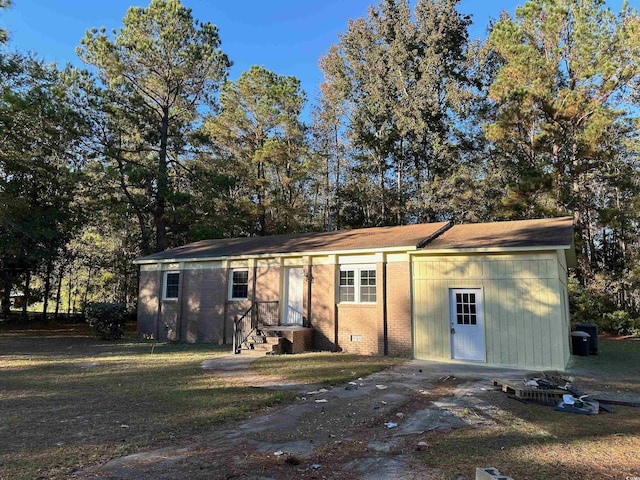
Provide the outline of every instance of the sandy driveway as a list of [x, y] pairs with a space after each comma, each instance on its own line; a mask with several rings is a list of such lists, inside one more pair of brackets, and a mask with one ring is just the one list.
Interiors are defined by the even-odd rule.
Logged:
[[274, 408], [262, 415], [256, 415], [246, 420], [227, 424], [194, 437], [178, 446], [126, 456], [77, 473], [73, 478], [84, 479], [240, 479], [248, 480], [287, 479], [429, 479], [435, 471], [424, 466], [420, 459], [420, 451], [428, 447], [427, 434], [468, 426], [490, 426], [497, 412], [491, 401], [491, 395], [500, 395], [489, 384], [489, 378], [521, 379], [525, 371], [418, 361], [413, 361], [350, 383], [323, 390], [311, 385], [285, 384], [279, 379], [255, 375], [249, 367], [254, 358], [247, 355], [230, 355], [202, 363], [204, 368], [216, 375], [231, 376], [255, 387], [292, 389], [299, 396], [293, 404]]

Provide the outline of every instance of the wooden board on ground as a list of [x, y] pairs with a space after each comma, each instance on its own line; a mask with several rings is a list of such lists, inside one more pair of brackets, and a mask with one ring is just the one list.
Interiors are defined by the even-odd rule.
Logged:
[[499, 386], [502, 391], [517, 398], [532, 402], [553, 405], [562, 399], [562, 395], [567, 393], [567, 390], [555, 389], [542, 389], [530, 387], [523, 384], [522, 382], [499, 379], [492, 379], [493, 386]]

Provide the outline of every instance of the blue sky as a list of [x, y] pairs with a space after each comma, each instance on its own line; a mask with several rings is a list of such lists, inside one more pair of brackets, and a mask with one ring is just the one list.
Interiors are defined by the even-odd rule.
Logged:
[[[318, 66], [318, 60], [346, 29], [348, 19], [365, 16], [371, 0], [182, 0], [183, 4], [191, 8], [196, 19], [213, 23], [219, 27], [223, 50], [235, 64], [229, 78], [235, 79], [252, 65], [261, 65], [281, 75], [294, 75], [300, 79], [309, 99], [314, 101], [322, 76]], [[105, 26], [109, 30], [120, 27], [125, 13], [130, 5], [147, 6], [149, 0], [14, 0], [9, 11], [0, 11], [0, 26], [8, 29], [10, 37], [9, 48], [24, 51], [32, 51], [46, 61], [80, 64], [74, 50], [88, 28]], [[511, 13], [525, 0], [462, 0], [458, 10], [471, 15], [474, 22], [470, 32], [472, 37], [484, 37], [489, 18], [497, 18], [502, 9]], [[622, 0], [609, 0], [612, 9], [618, 8]]]

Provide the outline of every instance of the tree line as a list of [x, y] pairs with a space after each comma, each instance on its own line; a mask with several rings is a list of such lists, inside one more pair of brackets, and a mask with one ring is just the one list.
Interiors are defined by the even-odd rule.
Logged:
[[137, 283], [132, 258], [200, 239], [288, 233], [448, 220], [458, 223], [571, 215], [574, 219], [578, 264], [571, 282], [573, 309], [580, 318], [628, 323], [639, 316], [640, 276], [638, 150], [640, 58], [640, 16], [626, 3], [615, 13], [601, 0], [530, 0], [488, 24], [486, 39], [469, 38], [470, 17], [459, 10], [457, 0], [380, 0], [361, 18], [354, 19], [318, 62], [324, 76], [318, 97], [311, 100], [311, 115], [302, 115], [309, 101], [298, 80], [255, 65], [233, 82], [227, 78], [232, 63], [223, 50], [220, 31], [211, 23], [198, 21], [179, 0], [152, 0], [146, 8], [130, 7], [118, 30], [90, 29], [76, 51], [86, 68], [54, 66], [5, 46], [0, 52], [0, 282], [3, 308], [8, 311], [11, 291], [20, 291], [29, 299], [44, 299], [43, 310], [82, 310], [88, 301], [109, 300], [135, 304]]

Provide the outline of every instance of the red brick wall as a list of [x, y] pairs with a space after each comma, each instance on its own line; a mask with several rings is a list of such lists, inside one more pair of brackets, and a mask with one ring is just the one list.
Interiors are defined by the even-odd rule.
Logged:
[[336, 265], [312, 265], [311, 306], [311, 314], [310, 325], [315, 329], [314, 340], [314, 348], [318, 350], [331, 351], [336, 350], [335, 339], [335, 299]]
[[409, 262], [392, 262], [387, 264], [387, 330], [388, 354], [394, 356], [413, 357], [412, 327], [411, 296], [411, 271]]
[[[256, 301], [282, 301], [280, 294], [281, 268], [278, 266], [270, 266], [268, 267], [261, 267], [257, 268], [256, 297]], [[251, 298], [252, 283], [250, 283], [249, 288], [250, 293], [249, 294]]]
[[380, 297], [380, 301], [376, 304], [372, 305], [338, 304], [339, 349], [344, 352], [368, 355], [372, 354], [375, 355], [383, 353], [383, 344], [378, 340], [381, 336], [382, 326], [382, 302]]
[[383, 273], [382, 264], [376, 264], [377, 300], [375, 304], [338, 304], [339, 345], [342, 350], [349, 353], [380, 355], [384, 354], [383, 303]]
[[137, 334], [138, 338], [157, 339], [157, 324], [158, 320], [159, 290], [161, 272], [157, 271], [140, 271], [137, 313]]
[[182, 311], [181, 324], [181, 340], [191, 343], [198, 342], [209, 342], [219, 343], [223, 341], [225, 333], [230, 339], [230, 333], [224, 330], [224, 306], [227, 296], [226, 273], [225, 269], [218, 268], [210, 269], [184, 270], [182, 276], [183, 280], [181, 302]]

